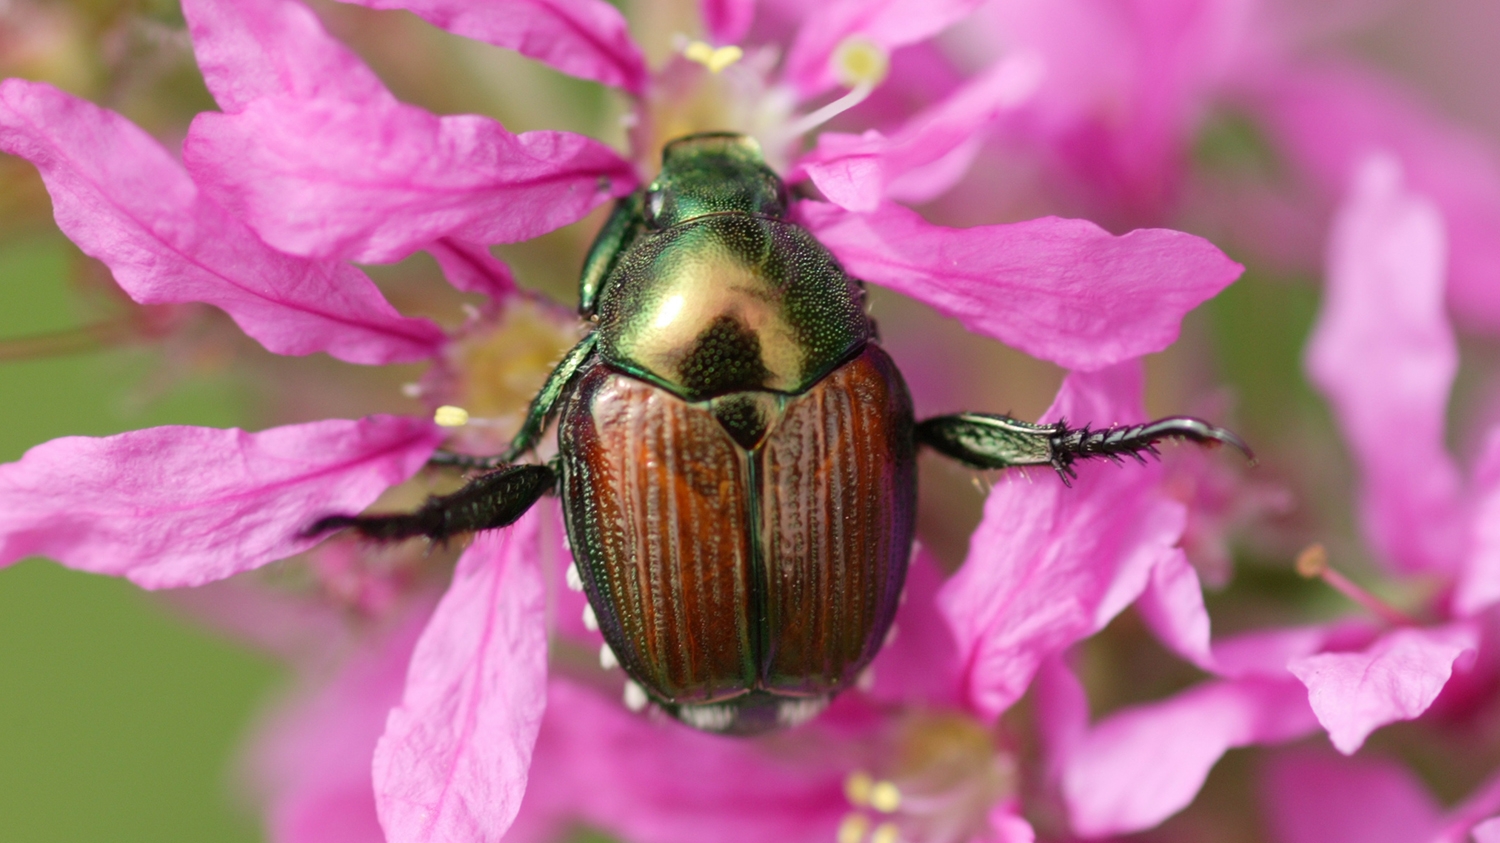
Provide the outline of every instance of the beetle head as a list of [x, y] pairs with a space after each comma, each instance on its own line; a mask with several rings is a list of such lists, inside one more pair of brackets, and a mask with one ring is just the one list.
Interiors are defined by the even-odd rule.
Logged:
[[644, 199], [647, 224], [655, 228], [665, 228], [715, 213], [740, 212], [779, 218], [786, 216], [788, 202], [785, 184], [765, 163], [758, 143], [750, 137], [733, 133], [702, 133], [679, 138], [664, 146], [662, 171], [648, 188]]

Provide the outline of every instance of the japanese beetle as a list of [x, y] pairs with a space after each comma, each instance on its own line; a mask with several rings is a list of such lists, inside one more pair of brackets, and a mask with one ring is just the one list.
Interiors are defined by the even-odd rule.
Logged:
[[[688, 725], [714, 732], [749, 734], [805, 721], [856, 680], [880, 649], [893, 622], [913, 541], [917, 445], [924, 444], [977, 469], [1049, 464], [1068, 480], [1075, 459], [1138, 453], [1167, 437], [1242, 445], [1232, 434], [1190, 417], [1095, 431], [968, 413], [916, 422], [902, 374], [880, 347], [864, 307], [864, 289], [810, 233], [788, 219], [788, 190], [747, 136], [717, 133], [688, 136], [665, 146], [661, 173], [649, 186], [620, 201], [592, 247], [581, 276], [579, 313], [596, 326], [552, 372], [507, 452], [491, 459], [439, 453], [438, 463], [486, 470], [462, 489], [405, 515], [327, 516], [311, 532], [348, 527], [378, 539], [435, 538], [511, 524], [547, 491], [559, 489], [578, 576], [611, 655], [631, 678], [626, 703], [654, 703]], [[556, 419], [559, 455], [550, 465], [514, 464]]]

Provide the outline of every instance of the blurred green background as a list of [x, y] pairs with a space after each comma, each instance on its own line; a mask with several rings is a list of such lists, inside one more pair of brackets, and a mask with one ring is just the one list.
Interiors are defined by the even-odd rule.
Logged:
[[[33, 560], [0, 572], [0, 839], [10, 843], [222, 841], [226, 843], [260, 840], [257, 818], [233, 796], [231, 759], [251, 714], [278, 683], [281, 669], [272, 661], [176, 617], [125, 580], [68, 571], [52, 563]], [[113, 352], [0, 364], [0, 461], [13, 461], [32, 445], [61, 435], [98, 435], [163, 423], [235, 425], [242, 415], [238, 397], [214, 382], [185, 380], [149, 402], [140, 402], [138, 389], [151, 367], [146, 356]], [[81, 321], [67, 274], [76, 252], [58, 233], [40, 232], [0, 244], [0, 337], [30, 336], [75, 325]]]

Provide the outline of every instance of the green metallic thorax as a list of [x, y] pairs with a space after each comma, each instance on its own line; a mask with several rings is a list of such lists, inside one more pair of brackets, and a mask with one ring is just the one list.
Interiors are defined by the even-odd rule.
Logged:
[[786, 220], [786, 186], [763, 162], [753, 141], [734, 135], [699, 135], [677, 141], [665, 149], [662, 173], [649, 187], [620, 202], [586, 263], [580, 295], [582, 313], [598, 316], [598, 353], [607, 362], [695, 402], [746, 390], [799, 394], [863, 347], [872, 334], [860, 284], [846, 276], [830, 253], [806, 231]]

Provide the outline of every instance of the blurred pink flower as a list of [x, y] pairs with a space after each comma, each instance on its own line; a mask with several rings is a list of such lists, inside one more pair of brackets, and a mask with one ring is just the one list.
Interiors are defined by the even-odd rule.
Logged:
[[1490, 818], [1500, 807], [1500, 777], [1493, 777], [1479, 786], [1455, 807], [1445, 812], [1406, 767], [1378, 757], [1362, 756], [1347, 758], [1308, 749], [1280, 751], [1271, 757], [1263, 772], [1263, 791], [1269, 808], [1270, 829], [1279, 843], [1309, 843], [1328, 840], [1357, 840], [1372, 843], [1470, 843], [1491, 843], [1500, 827], [1500, 818]]
[[[1208, 635], [1184, 589], [1195, 582], [1180, 550], [1186, 508], [1163, 491], [1163, 470], [1089, 466], [1070, 492], [1054, 477], [1010, 478], [993, 493], [964, 570], [935, 597], [912, 598], [908, 634], [883, 653], [869, 700], [851, 694], [805, 734], [830, 748], [824, 756], [779, 758], [777, 741], [734, 744], [632, 717], [561, 679], [548, 680], [546, 585], [538, 558], [558, 531], [545, 506], [471, 544], [430, 618], [414, 620], [357, 659], [272, 740], [274, 827], [288, 839], [325, 839], [382, 829], [391, 840], [496, 840], [512, 822], [541, 823], [563, 799], [579, 817], [655, 837], [720, 837], [759, 821], [818, 840], [843, 822], [893, 822], [921, 841], [1031, 839], [994, 765], [1004, 752], [979, 753], [982, 776], [898, 809], [845, 790], [850, 758], [898, 777], [901, 746], [934, 738], [921, 716], [939, 708], [983, 735], [1044, 665], [1144, 594], [1158, 623], [1184, 637]], [[198, 116], [183, 146], [183, 163], [122, 117], [34, 82], [0, 83], [0, 148], [34, 162], [48, 185], [60, 227], [139, 301], [213, 303], [271, 351], [373, 365], [438, 359], [452, 339], [430, 321], [400, 316], [352, 261], [391, 261], [430, 250], [455, 286], [506, 301], [515, 291], [509, 271], [484, 248], [554, 230], [637, 185], [635, 166], [600, 142], [565, 132], [510, 133], [488, 117], [435, 115], [401, 102], [297, 0], [190, 0], [183, 4], [204, 78], [223, 111]], [[301, 530], [320, 512], [361, 509], [417, 471], [444, 439], [426, 419], [375, 416], [358, 421], [319, 421], [254, 433], [175, 427], [45, 443], [0, 470], [0, 565], [42, 552], [69, 566], [128, 577], [150, 589], [202, 585], [309, 549]], [[1100, 424], [1141, 420], [1141, 357], [1174, 342], [1182, 315], [1230, 283], [1241, 269], [1201, 238], [1146, 229], [1116, 238], [1091, 223], [1056, 218], [964, 229], [939, 227], [883, 198], [862, 213], [806, 200], [795, 211], [853, 273], [928, 303], [973, 330], [1074, 370], [1049, 415]], [[443, 28], [499, 44], [638, 96], [638, 125], [659, 91], [616, 11], [601, 0], [483, 3], [417, 1], [366, 5], [408, 8]], [[886, 51], [931, 37], [977, 4], [839, 1], [812, 10], [791, 42], [777, 85], [799, 104], [834, 87], [833, 56], [852, 41]], [[949, 138], [1025, 93], [1025, 66], [978, 80], [984, 90], [924, 118], [917, 140], [898, 137], [882, 182], [891, 185], [933, 163], [912, 152], [937, 135]], [[707, 16], [719, 40], [746, 27], [746, 4], [713, 3]], [[555, 783], [607, 772], [623, 790]], [[697, 827], [679, 818], [681, 802], [704, 806]], [[310, 757], [304, 741], [338, 744]]]
[[[1399, 165], [1389, 155], [1367, 158], [1336, 223], [1329, 251], [1328, 295], [1306, 356], [1312, 379], [1329, 396], [1360, 470], [1364, 531], [1381, 561], [1396, 575], [1437, 574], [1447, 586], [1419, 624], [1383, 608], [1386, 624], [1359, 619], [1312, 627], [1245, 634], [1209, 645], [1208, 622], [1195, 581], [1177, 592], [1177, 612], [1196, 621], [1179, 631], [1151, 623], [1166, 645], [1217, 677], [1166, 701], [1118, 711], [1089, 727], [1081, 689], [1063, 662], [1050, 664], [1043, 706], [1073, 827], [1085, 836], [1127, 832], [1152, 826], [1189, 803], [1222, 753], [1232, 747], [1289, 740], [1323, 727], [1339, 752], [1352, 755], [1379, 726], [1422, 716], [1454, 677], [1497, 660], [1481, 633], [1486, 614], [1499, 599], [1486, 566], [1496, 555], [1492, 525], [1482, 514], [1495, 496], [1494, 434], [1473, 477], [1466, 484], [1444, 444], [1448, 393], [1457, 364], [1456, 347], [1443, 305], [1446, 248], [1441, 218], [1433, 204], [1405, 186]], [[1367, 839], [1352, 832], [1323, 839]]]
[[[944, 209], [965, 218], [994, 218], [996, 207], [1066, 209], [1120, 230], [1169, 222], [1228, 234], [1235, 249], [1310, 270], [1322, 251], [1330, 210], [1347, 188], [1363, 156], [1378, 148], [1397, 156], [1413, 186], [1436, 203], [1448, 231], [1451, 258], [1447, 298], [1462, 326], [1489, 331], [1500, 329], [1500, 260], [1493, 232], [1500, 223], [1500, 150], [1435, 112], [1373, 67], [1325, 44], [1328, 29], [1352, 28], [1318, 5], [1260, 0], [1130, 0], [1102, 5], [1088, 0], [993, 0], [944, 42], [946, 64], [982, 67], [967, 78], [930, 74], [927, 95], [939, 101], [917, 113], [890, 117], [884, 132], [824, 133], [798, 167], [834, 202], [852, 210], [871, 211], [882, 197], [925, 202], [956, 186], [979, 155], [1013, 177], [1001, 201], [975, 202], [977, 194], [958, 189]], [[1227, 119], [1272, 163], [1245, 180], [1207, 169], [1193, 158], [1206, 132]], [[1379, 4], [1340, 4], [1348, 19], [1372, 17]], [[974, 190], [993, 193], [993, 182], [980, 180]]]

